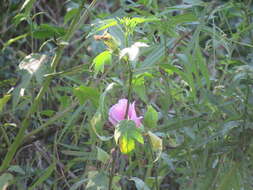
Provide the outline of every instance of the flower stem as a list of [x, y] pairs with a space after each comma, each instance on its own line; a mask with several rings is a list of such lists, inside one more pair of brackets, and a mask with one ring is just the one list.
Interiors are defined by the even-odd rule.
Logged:
[[127, 106], [124, 118], [127, 119], [129, 118], [127, 118], [128, 116], [129, 107], [131, 100], [131, 96], [132, 86], [133, 72], [131, 66], [129, 62], [127, 62], [127, 63], [129, 70], [129, 84], [127, 98], [128, 102], [127, 100]]

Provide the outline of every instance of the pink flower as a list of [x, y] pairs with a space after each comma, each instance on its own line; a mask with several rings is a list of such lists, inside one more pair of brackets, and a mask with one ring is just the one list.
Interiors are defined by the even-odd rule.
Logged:
[[[127, 104], [128, 100], [126, 99], [120, 99], [117, 104], [114, 105], [110, 108], [109, 113], [109, 120], [115, 127], [120, 121], [125, 119], [125, 115], [127, 107]], [[139, 127], [141, 125], [141, 121], [142, 117], [137, 117], [137, 115], [135, 109], [135, 102], [129, 104], [129, 108], [127, 116], [126, 120], [127, 119], [134, 121], [137, 127]]]

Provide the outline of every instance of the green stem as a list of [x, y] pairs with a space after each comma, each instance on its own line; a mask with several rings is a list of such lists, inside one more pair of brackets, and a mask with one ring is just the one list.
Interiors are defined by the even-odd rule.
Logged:
[[[157, 171], [156, 164], [153, 163], [153, 164], [152, 163], [154, 171], [155, 179], [155, 189], [158, 190], [159, 190], [159, 186], [158, 177]], [[148, 136], [148, 144], [149, 142], [148, 146], [150, 150], [152, 161], [153, 162], [154, 162], [155, 158], [154, 155], [152, 148], [152, 146], [150, 138]]]
[[[17, 135], [14, 140], [14, 142], [10, 145], [9, 150], [4, 159], [0, 168], [0, 172], [2, 172], [8, 168], [17, 150], [22, 143], [25, 133], [26, 129], [30, 126], [31, 116], [35, 113], [44, 94], [47, 90], [51, 82], [52, 78], [52, 76], [47, 76], [49, 77], [46, 77], [39, 92], [31, 106], [25, 118], [21, 124], [20, 130], [19, 130]], [[84, 11], [83, 15], [82, 12], [83, 8], [84, 10], [85, 1], [82, 1], [82, 3], [79, 8], [78, 12], [75, 17], [72, 21], [67, 32], [63, 38], [64, 41], [69, 41], [73, 35], [76, 30], [80, 27], [80, 23], [88, 14], [88, 10], [94, 6], [96, 4], [97, 0], [93, 0], [88, 9]], [[53, 59], [51, 65], [51, 72], [55, 72], [56, 68], [60, 61], [64, 48], [63, 46], [59, 46]]]
[[127, 64], [129, 68], [129, 84], [127, 98], [127, 106], [124, 118], [127, 119], [129, 118], [127, 118], [128, 116], [129, 106], [131, 101], [131, 97], [132, 85], [133, 74], [131, 66], [129, 62], [127, 62]]
[[115, 151], [115, 155], [116, 156], [112, 155], [112, 162], [111, 166], [112, 166], [110, 170], [109, 182], [108, 189], [108, 190], [112, 190], [112, 188], [114, 173], [115, 169], [116, 161], [118, 158], [118, 150], [116, 147]]

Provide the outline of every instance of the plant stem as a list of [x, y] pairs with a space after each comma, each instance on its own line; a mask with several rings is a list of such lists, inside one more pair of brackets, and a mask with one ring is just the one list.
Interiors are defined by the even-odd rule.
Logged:
[[[10, 145], [9, 150], [4, 159], [0, 168], [0, 172], [2, 172], [8, 168], [17, 150], [22, 143], [25, 133], [26, 129], [30, 126], [31, 116], [35, 113], [44, 94], [47, 90], [51, 82], [52, 78], [52, 76], [47, 76], [49, 77], [46, 77], [38, 94], [34, 100], [25, 118], [21, 124], [20, 130], [18, 132], [17, 136], [15, 137], [14, 142]], [[93, 7], [96, 3], [97, 0], [93, 0], [88, 9], [84, 11], [83, 15], [82, 13], [84, 9], [85, 1], [82, 1], [81, 5], [80, 6], [76, 15], [72, 21], [67, 31], [67, 32], [63, 38], [64, 41], [69, 41], [73, 35], [76, 30], [80, 27], [80, 21], [82, 21], [88, 14], [88, 10]], [[62, 54], [63, 54], [64, 46], [58, 46], [58, 48], [54, 57], [51, 64], [51, 72], [55, 72], [56, 68], [60, 61]]]
[[108, 190], [112, 190], [112, 186], [113, 182], [114, 173], [116, 161], [118, 157], [118, 150], [116, 146], [115, 153], [115, 157], [112, 153], [112, 166], [110, 172], [109, 181]]
[[129, 68], [129, 84], [127, 98], [127, 106], [124, 118], [127, 119], [129, 118], [127, 118], [128, 116], [129, 107], [131, 100], [131, 96], [132, 86], [133, 72], [131, 66], [129, 62], [127, 62], [127, 64]]
[[[157, 171], [156, 164], [152, 164], [154, 168], [155, 182], [155, 189], [158, 190], [159, 190], [158, 176]], [[153, 153], [152, 146], [149, 136], [148, 139], [148, 144], [149, 142], [148, 147], [149, 147], [152, 159], [152, 162], [154, 162], [155, 158]]]

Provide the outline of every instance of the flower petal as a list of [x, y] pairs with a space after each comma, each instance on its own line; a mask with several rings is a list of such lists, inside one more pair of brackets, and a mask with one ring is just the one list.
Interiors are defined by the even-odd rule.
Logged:
[[127, 99], [120, 99], [117, 104], [114, 105], [110, 108], [109, 113], [109, 121], [114, 125], [115, 125], [122, 120], [124, 120], [125, 113], [126, 111], [127, 103]]
[[[126, 99], [120, 99], [117, 104], [114, 105], [110, 108], [109, 113], [109, 120], [115, 127], [120, 121], [125, 119], [125, 114], [127, 107], [128, 100]], [[129, 108], [127, 116], [127, 119], [133, 120], [135, 123], [138, 128], [141, 125], [141, 121], [142, 117], [138, 117], [136, 113], [135, 106], [135, 102], [129, 104]]]

